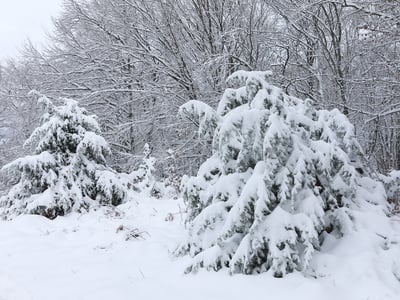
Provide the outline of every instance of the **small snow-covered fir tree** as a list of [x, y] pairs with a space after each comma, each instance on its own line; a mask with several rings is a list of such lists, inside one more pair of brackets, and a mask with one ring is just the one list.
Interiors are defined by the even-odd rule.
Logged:
[[106, 156], [111, 153], [108, 144], [100, 135], [100, 129], [95, 117], [79, 106], [75, 100], [65, 99], [64, 105], [56, 106], [45, 96], [41, 96], [38, 102], [45, 105], [45, 113], [42, 118], [42, 125], [35, 130], [25, 144], [35, 145], [35, 154], [20, 158], [1, 168], [15, 173], [19, 179], [17, 184], [12, 187], [8, 194], [0, 198], [0, 212], [2, 216], [8, 219], [20, 214], [38, 214], [51, 218], [74, 211], [86, 210], [94, 204], [99, 205], [116, 205], [121, 203], [125, 196], [126, 187], [120, 181], [116, 172], [106, 166]]
[[386, 175], [380, 174], [380, 179], [383, 183], [385, 187], [387, 196], [387, 199], [390, 204], [392, 208], [392, 212], [396, 213], [400, 213], [400, 170], [393, 170], [388, 174]]
[[354, 136], [353, 127], [345, 116], [337, 110], [317, 110], [310, 100], [303, 100], [289, 96], [280, 89], [269, 83], [270, 73], [238, 71], [228, 78], [227, 84], [233, 87], [226, 90], [216, 111], [204, 103], [192, 100], [180, 107], [180, 114], [194, 121], [198, 125], [200, 137], [213, 137], [213, 155], [200, 167], [197, 176], [182, 179], [182, 195], [188, 206], [188, 240], [178, 249], [178, 253], [192, 255], [193, 259], [188, 271], [194, 271], [201, 267], [217, 270], [228, 266], [232, 272], [251, 274], [271, 270], [274, 276], [280, 277], [295, 270], [307, 270], [314, 252], [320, 248], [325, 234], [330, 233], [339, 238], [352, 228], [352, 211], [360, 206], [360, 193], [379, 195], [372, 199], [367, 199], [374, 204], [384, 204], [384, 193], [382, 185], [368, 177], [368, 170], [363, 168], [361, 150]]
[[154, 186], [156, 182], [154, 174], [155, 172], [155, 164], [156, 160], [152, 155], [152, 150], [150, 146], [147, 142], [144, 146], [142, 163], [139, 165], [138, 169], [130, 173], [130, 177], [132, 178], [134, 185], [138, 192], [146, 192], [150, 195]]

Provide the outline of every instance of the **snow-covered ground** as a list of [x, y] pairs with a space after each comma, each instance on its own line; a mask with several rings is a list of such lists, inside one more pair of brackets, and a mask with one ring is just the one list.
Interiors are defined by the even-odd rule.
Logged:
[[[314, 275], [291, 274], [282, 279], [273, 278], [269, 273], [258, 275], [230, 275], [224, 270], [216, 273], [201, 270], [196, 274], [185, 275], [183, 271], [188, 263], [189, 257], [177, 258], [170, 253], [184, 237], [183, 217], [179, 212], [184, 205], [178, 200], [158, 200], [146, 198], [123, 205], [114, 211], [105, 209], [87, 214], [74, 214], [51, 221], [43, 217], [26, 215], [7, 222], [0, 222], [0, 300], [48, 300], [155, 299], [221, 300], [226, 299], [294, 299], [298, 300], [327, 299], [353, 300], [362, 299], [400, 299], [400, 263], [400, 245], [394, 240], [385, 242], [384, 233], [400, 233], [400, 219], [395, 217], [389, 225], [374, 215], [370, 220], [361, 220], [360, 227], [338, 244], [328, 240], [322, 253], [315, 255], [314, 264], [319, 266]], [[128, 234], [138, 232], [140, 236], [127, 239]], [[171, 212], [174, 218], [167, 217]], [[369, 230], [375, 228], [375, 233]]]

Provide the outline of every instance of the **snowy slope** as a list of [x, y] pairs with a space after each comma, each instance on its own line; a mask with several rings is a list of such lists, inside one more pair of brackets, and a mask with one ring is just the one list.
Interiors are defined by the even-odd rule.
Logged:
[[[353, 234], [349, 235], [337, 246], [328, 238], [322, 253], [316, 255], [313, 264], [320, 267], [314, 272], [319, 276], [305, 276], [298, 273], [290, 274], [282, 279], [275, 278], [269, 273], [249, 276], [243, 275], [230, 276], [225, 270], [216, 273], [201, 270], [196, 274], [184, 275], [183, 270], [189, 261], [187, 257], [175, 258], [170, 253], [182, 239], [184, 232], [182, 217], [179, 212], [183, 205], [179, 200], [157, 200], [149, 198], [119, 206], [116, 211], [104, 210], [82, 215], [74, 214], [51, 221], [39, 216], [21, 216], [12, 221], [0, 223], [0, 300], [44, 300], [159, 299], [207, 299], [211, 300], [236, 299], [339, 299], [344, 300], [371, 299], [400, 299], [400, 274], [400, 265], [394, 262], [400, 260], [400, 245], [394, 240], [385, 242], [381, 234], [400, 232], [400, 219], [395, 217], [389, 225], [374, 214], [369, 220], [359, 220], [360, 228]], [[141, 238], [126, 240], [128, 232], [137, 228], [141, 232]], [[168, 213], [174, 213], [173, 221], [166, 220]], [[372, 227], [380, 235], [369, 233]]]

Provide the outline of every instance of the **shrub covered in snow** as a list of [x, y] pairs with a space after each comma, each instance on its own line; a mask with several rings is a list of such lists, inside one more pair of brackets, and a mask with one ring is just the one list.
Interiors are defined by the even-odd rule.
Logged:
[[86, 110], [78, 106], [77, 102], [66, 98], [64, 105], [56, 106], [47, 98], [43, 96], [38, 100], [45, 106], [46, 111], [42, 119], [42, 125], [34, 131], [26, 143], [35, 145], [35, 154], [20, 158], [4, 166], [2, 170], [14, 172], [19, 179], [17, 184], [11, 188], [8, 194], [0, 199], [0, 213], [7, 219], [19, 214], [39, 214], [51, 218], [74, 211], [87, 210], [92, 204], [109, 205], [116, 205], [122, 202], [126, 193], [126, 188], [116, 172], [106, 166], [106, 157], [110, 152], [107, 142], [99, 135], [100, 131], [99, 126], [94, 116], [88, 115]]
[[151, 155], [152, 151], [150, 145], [146, 143], [144, 146], [142, 163], [140, 164], [138, 168], [129, 174], [134, 185], [134, 188], [139, 192], [147, 193], [149, 197], [152, 193], [153, 189], [155, 188], [156, 182], [154, 172], [155, 174], [155, 162], [156, 162], [155, 158]]
[[398, 170], [394, 170], [389, 173], [390, 174], [385, 175], [381, 174], [380, 178], [384, 185], [386, 190], [388, 201], [392, 207], [392, 211], [396, 213], [400, 213], [400, 171]]
[[239, 71], [229, 77], [227, 82], [232, 88], [226, 90], [216, 111], [207, 105], [197, 101], [190, 101], [180, 108], [180, 113], [198, 124], [200, 137], [213, 137], [213, 155], [200, 167], [197, 176], [182, 179], [182, 195], [188, 206], [188, 239], [179, 249], [178, 253], [189, 254], [194, 257], [188, 271], [194, 271], [201, 267], [217, 270], [227, 266], [234, 272], [250, 274], [271, 270], [274, 276], [280, 277], [295, 270], [304, 270], [308, 267], [314, 252], [320, 248], [327, 233], [339, 238], [352, 229], [352, 211], [368, 206], [384, 206], [385, 194], [381, 184], [368, 177], [369, 171], [363, 167], [361, 150], [354, 136], [353, 127], [345, 116], [337, 110], [317, 110], [310, 100], [301, 100], [287, 95], [280, 89], [270, 84], [268, 79], [271, 74], [267, 72], [251, 72]]

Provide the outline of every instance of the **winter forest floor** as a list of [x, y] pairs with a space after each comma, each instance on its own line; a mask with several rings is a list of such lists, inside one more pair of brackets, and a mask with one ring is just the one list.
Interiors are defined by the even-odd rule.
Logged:
[[[280, 280], [267, 273], [252, 276], [238, 275], [230, 276], [226, 270], [215, 272], [202, 270], [196, 274], [185, 275], [184, 270], [189, 261], [188, 257], [176, 258], [170, 253], [184, 236], [183, 216], [178, 213], [183, 205], [180, 200], [158, 200], [148, 198], [125, 204], [113, 211], [105, 209], [87, 214], [74, 214], [51, 221], [41, 216], [21, 216], [10, 222], [0, 222], [0, 300], [89, 300], [114, 299], [118, 300], [139, 299], [189, 299], [193, 300], [254, 299], [339, 299], [343, 300], [370, 299], [400, 299], [400, 270], [400, 266], [393, 263], [393, 257], [400, 257], [400, 248], [395, 240], [385, 242], [379, 234], [363, 232], [351, 235], [335, 246], [328, 240], [324, 250], [314, 258], [320, 267], [316, 272], [317, 276], [305, 276], [299, 273], [291, 274]], [[381, 228], [380, 219], [374, 216], [366, 225], [379, 230], [395, 230], [400, 233], [400, 218], [392, 218], [391, 228]], [[172, 212], [174, 218], [165, 218]], [[127, 239], [130, 232], [132, 237]]]

